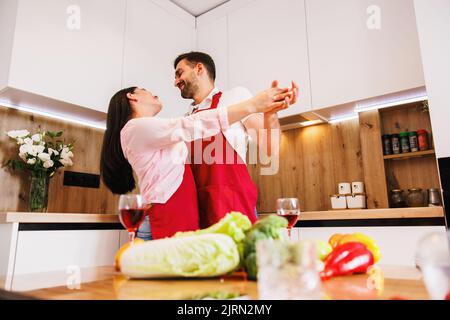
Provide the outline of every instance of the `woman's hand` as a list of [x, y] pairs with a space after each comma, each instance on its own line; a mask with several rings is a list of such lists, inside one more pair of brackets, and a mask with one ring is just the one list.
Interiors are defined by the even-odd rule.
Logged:
[[271, 88], [263, 91], [256, 95], [253, 99], [254, 104], [256, 113], [273, 113], [287, 108], [291, 105], [295, 103], [297, 99], [298, 87], [293, 81], [291, 90], [287, 88], [278, 88], [278, 81], [273, 81]]
[[[292, 81], [292, 88], [278, 88], [278, 81], [273, 81], [270, 88], [261, 92], [252, 98], [228, 107], [228, 120], [230, 125], [246, 117], [251, 114], [258, 113], [263, 113], [267, 115], [274, 115], [279, 111], [287, 108], [296, 102], [298, 93], [298, 86]], [[276, 117], [273, 118], [277, 121]]]

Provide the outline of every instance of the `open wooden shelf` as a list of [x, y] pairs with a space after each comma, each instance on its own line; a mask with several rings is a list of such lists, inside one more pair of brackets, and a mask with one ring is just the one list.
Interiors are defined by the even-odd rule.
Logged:
[[435, 155], [435, 150], [424, 150], [426, 151], [421, 151], [405, 153], [389, 155], [385, 155], [384, 158], [386, 160], [399, 160], [411, 158], [421, 157], [426, 156], [430, 156]]

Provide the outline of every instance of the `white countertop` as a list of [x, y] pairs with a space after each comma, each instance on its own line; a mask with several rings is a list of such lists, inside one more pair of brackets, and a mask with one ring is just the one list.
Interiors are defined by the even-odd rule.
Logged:
[[[302, 212], [299, 217], [299, 221], [316, 220], [342, 220], [365, 219], [378, 219], [413, 218], [439, 218], [444, 217], [444, 212], [442, 207], [419, 207], [415, 208], [379, 209], [343, 210], [328, 211]], [[0, 212], [0, 223], [93, 223], [120, 223], [118, 214], [99, 214], [77, 213], [42, 213], [20, 212]], [[260, 216], [263, 217], [269, 213], [261, 213]]]

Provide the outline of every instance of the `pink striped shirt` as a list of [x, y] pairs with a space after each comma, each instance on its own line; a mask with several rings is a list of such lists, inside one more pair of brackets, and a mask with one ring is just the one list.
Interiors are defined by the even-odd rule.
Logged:
[[199, 139], [213, 136], [229, 128], [227, 108], [206, 111], [185, 117], [169, 119], [150, 117], [135, 118], [128, 121], [121, 131], [121, 144], [124, 154], [137, 176], [140, 192], [147, 203], [166, 203], [179, 187], [183, 179], [185, 164], [189, 153], [187, 143]]

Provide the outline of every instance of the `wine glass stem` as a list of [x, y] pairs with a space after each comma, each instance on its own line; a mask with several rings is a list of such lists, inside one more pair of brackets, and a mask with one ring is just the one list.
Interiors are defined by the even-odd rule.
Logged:
[[131, 244], [133, 244], [135, 237], [135, 231], [131, 231], [130, 233], [129, 231], [129, 240]]
[[291, 228], [289, 228], [287, 229], [288, 233], [288, 237], [291, 238]]

